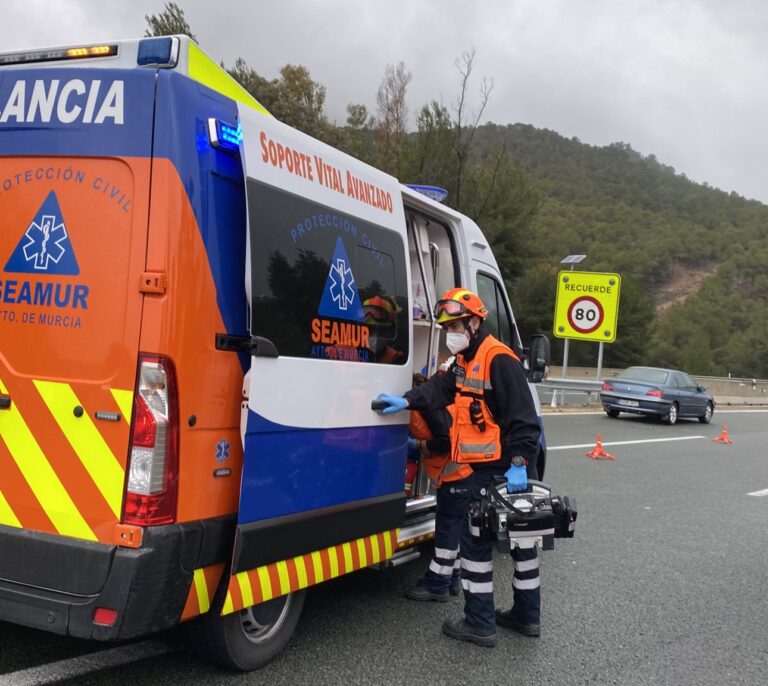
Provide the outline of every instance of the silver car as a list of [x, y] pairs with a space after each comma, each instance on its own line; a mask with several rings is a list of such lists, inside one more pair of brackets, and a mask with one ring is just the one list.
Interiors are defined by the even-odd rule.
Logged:
[[667, 424], [675, 424], [679, 418], [696, 418], [702, 423], [707, 424], [711, 421], [715, 406], [715, 401], [711, 393], [701, 386], [687, 373], [676, 370], [640, 366], [628, 368], [614, 378], [604, 381], [600, 395], [601, 402], [605, 411], [609, 417], [616, 418], [622, 412], [646, 415], [658, 416]]

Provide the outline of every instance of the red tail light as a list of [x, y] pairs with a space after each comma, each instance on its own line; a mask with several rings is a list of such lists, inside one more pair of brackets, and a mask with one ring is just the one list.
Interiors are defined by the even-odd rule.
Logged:
[[614, 390], [612, 386], [608, 383], [604, 382], [601, 389], [603, 391], [612, 391]]
[[142, 354], [139, 359], [139, 371], [136, 384], [128, 470], [127, 489], [123, 514], [123, 523], [143, 526], [167, 524], [176, 521], [178, 470], [178, 395], [174, 366], [169, 358]]
[[663, 397], [663, 393], [662, 391], [658, 389], [654, 389], [647, 392], [645, 395], [648, 396], [659, 398]]

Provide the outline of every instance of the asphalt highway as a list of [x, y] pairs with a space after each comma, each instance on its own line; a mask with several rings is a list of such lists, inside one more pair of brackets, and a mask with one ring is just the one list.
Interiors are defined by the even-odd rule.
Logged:
[[[557, 493], [575, 496], [580, 506], [575, 539], [556, 541], [555, 550], [543, 553], [542, 578], [544, 608], [542, 637], [533, 640], [499, 628], [497, 647], [489, 650], [447, 639], [439, 631], [444, 618], [461, 615], [461, 598], [446, 604], [419, 604], [403, 599], [403, 591], [425, 570], [427, 559], [383, 572], [368, 570], [311, 589], [299, 625], [287, 649], [271, 664], [251, 675], [222, 672], [186, 650], [174, 634], [119, 647], [62, 638], [0, 622], [0, 686], [57, 683], [109, 685], [128, 683], [156, 685], [283, 684], [522, 684], [669, 685], [682, 686], [763, 685], [768, 671], [768, 627], [767, 614], [768, 525], [768, 479], [768, 411], [717, 412], [710, 426], [685, 420], [672, 427], [637, 417], [610, 419], [601, 413], [546, 414], [544, 420], [550, 450], [546, 478]], [[511, 597], [512, 560], [499, 556], [495, 566], [496, 603], [505, 607]], [[614, 460], [592, 460], [584, 455], [599, 435]], [[712, 441], [722, 430], [727, 425], [732, 445]]]

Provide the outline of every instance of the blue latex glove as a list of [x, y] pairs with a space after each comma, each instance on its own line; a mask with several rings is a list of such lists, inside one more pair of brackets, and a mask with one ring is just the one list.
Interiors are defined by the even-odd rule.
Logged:
[[377, 400], [388, 404], [389, 406], [380, 411], [384, 414], [389, 414], [398, 412], [407, 408], [408, 406], [408, 401], [403, 397], [384, 394], [377, 395]]
[[527, 472], [525, 466], [511, 466], [505, 474], [507, 481], [507, 491], [510, 493], [522, 492], [526, 489], [528, 484], [527, 479]]
[[418, 440], [412, 437], [408, 437], [407, 442], [408, 447], [409, 451], [417, 451], [418, 449]]

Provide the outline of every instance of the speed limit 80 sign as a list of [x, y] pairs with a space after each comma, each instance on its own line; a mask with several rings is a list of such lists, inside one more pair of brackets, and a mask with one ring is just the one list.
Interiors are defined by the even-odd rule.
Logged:
[[618, 274], [590, 272], [563, 271], [558, 274], [558, 285], [555, 312], [554, 335], [563, 338], [610, 342], [615, 341], [621, 278]]

